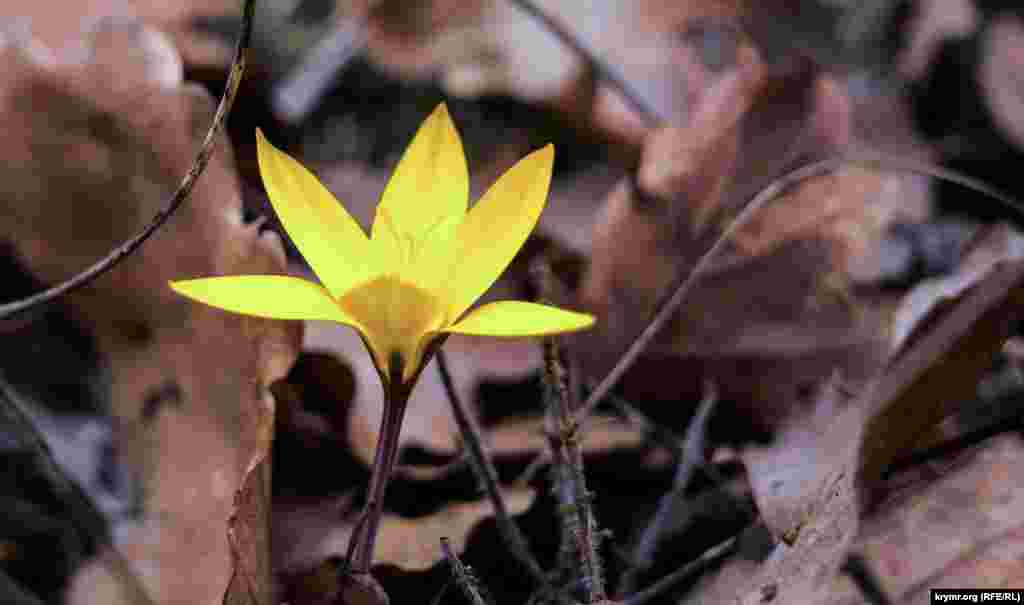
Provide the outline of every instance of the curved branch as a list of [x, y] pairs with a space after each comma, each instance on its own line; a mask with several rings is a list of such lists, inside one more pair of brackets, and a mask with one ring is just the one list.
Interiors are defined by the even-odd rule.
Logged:
[[137, 249], [158, 230], [188, 197], [199, 177], [205, 169], [214, 151], [214, 143], [226, 120], [234, 101], [245, 69], [246, 55], [251, 38], [255, 0], [244, 0], [241, 32], [237, 41], [227, 81], [213, 120], [195, 160], [165, 208], [161, 209], [142, 231], [113, 250], [109, 254], [78, 274], [60, 284], [26, 298], [0, 305], [0, 320], [12, 318], [31, 309], [48, 303], [63, 295], [82, 288], [114, 267]]
[[1024, 218], [1024, 204], [1010, 196], [974, 178], [928, 164], [873, 151], [862, 151], [831, 157], [800, 167], [777, 178], [762, 189], [725, 228], [711, 247], [699, 259], [692, 269], [677, 277], [667, 296], [661, 299], [652, 318], [641, 332], [636, 336], [611, 370], [597, 385], [576, 414], [576, 419], [583, 427], [587, 418], [612, 389], [679, 308], [696, 283], [711, 267], [712, 262], [726, 246], [736, 232], [764, 205], [792, 186], [806, 179], [830, 173], [848, 165], [864, 165], [883, 169], [891, 167], [948, 181], [991, 197], [1011, 213]]

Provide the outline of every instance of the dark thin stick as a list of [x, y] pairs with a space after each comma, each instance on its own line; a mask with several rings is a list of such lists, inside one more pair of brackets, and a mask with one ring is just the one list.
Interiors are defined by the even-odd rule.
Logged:
[[103, 515], [89, 496], [74, 479], [69, 476], [57, 462], [47, 442], [32, 420], [27, 404], [1, 374], [0, 376], [0, 415], [16, 427], [19, 435], [42, 463], [48, 480], [59, 493], [59, 497], [67, 503], [67, 512], [73, 525], [84, 534], [90, 537], [102, 547], [101, 558], [119, 580], [123, 581], [134, 602], [146, 605], [155, 605], [129, 563], [114, 545]]
[[862, 555], [855, 553], [850, 553], [841, 567], [841, 571], [847, 575], [859, 589], [866, 602], [872, 605], [892, 605], [893, 601], [885, 593], [875, 573], [868, 565]]
[[735, 548], [738, 540], [737, 536], [733, 536], [706, 551], [694, 560], [689, 562], [681, 568], [662, 578], [650, 587], [623, 600], [622, 605], [642, 605], [670, 590], [676, 585], [701, 573], [717, 562], [731, 555]]
[[707, 425], [718, 399], [714, 384], [706, 383], [705, 393], [688, 427], [680, 461], [677, 466], [671, 490], [660, 498], [656, 512], [642, 533], [631, 560], [633, 567], [623, 574], [620, 594], [632, 592], [638, 573], [648, 570], [653, 564], [658, 541], [667, 526], [676, 509], [676, 502], [684, 499], [686, 490], [697, 468], [705, 463], [705, 454]]
[[481, 589], [479, 582], [472, 573], [471, 569], [463, 564], [452, 550], [448, 538], [442, 536], [441, 541], [441, 549], [452, 570], [455, 582], [471, 605], [490, 605], [488, 600], [484, 595]]
[[546, 586], [548, 582], [541, 567], [531, 552], [525, 537], [511, 517], [500, 491], [497, 472], [489, 456], [483, 447], [480, 429], [455, 390], [445, 352], [441, 348], [436, 355], [437, 366], [458, 427], [463, 440], [466, 445], [469, 460], [478, 480], [483, 486], [493, 506], [498, 527], [503, 539], [515, 558], [521, 562], [534, 580], [542, 586]]
[[147, 226], [139, 233], [116, 248], [96, 263], [64, 282], [27, 298], [0, 305], [0, 320], [12, 318], [33, 308], [50, 302], [59, 297], [82, 288], [114, 267], [137, 249], [161, 227], [191, 193], [195, 183], [205, 169], [214, 150], [214, 143], [232, 107], [246, 64], [246, 53], [250, 43], [253, 21], [255, 0], [244, 0], [242, 27], [235, 49], [227, 81], [213, 120], [195, 160], [165, 208], [159, 211]]
[[882, 472], [881, 478], [885, 480], [912, 467], [940, 459], [974, 446], [992, 437], [1006, 432], [1024, 429], [1024, 414], [1017, 414], [1000, 420], [989, 425], [963, 434], [940, 444], [912, 453], [905, 457], [894, 462]]
[[604, 80], [618, 90], [629, 106], [651, 126], [656, 126], [664, 121], [663, 116], [632, 87], [625, 76], [615, 67], [601, 60], [594, 51], [585, 42], [530, 0], [509, 0], [515, 5], [538, 20], [564, 44], [580, 56], [588, 65], [599, 79]]

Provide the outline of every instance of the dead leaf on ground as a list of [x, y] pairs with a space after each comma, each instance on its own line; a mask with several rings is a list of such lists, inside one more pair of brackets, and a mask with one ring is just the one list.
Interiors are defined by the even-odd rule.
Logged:
[[844, 384], [837, 373], [833, 379], [820, 385], [818, 392], [801, 404], [807, 407], [795, 414], [776, 435], [773, 447], [748, 449], [743, 455], [760, 516], [778, 540], [774, 552], [736, 592], [737, 603], [760, 603], [768, 590], [781, 603], [815, 603], [826, 597], [832, 586], [832, 580], [842, 564], [858, 529], [859, 501], [856, 485], [857, 464], [863, 427], [863, 409], [857, 405], [856, 392], [863, 387]]
[[978, 234], [956, 273], [950, 276], [926, 281], [909, 292], [893, 318], [892, 341], [895, 353], [879, 383], [865, 404], [869, 407], [870, 421], [865, 438], [869, 446], [864, 449], [863, 474], [867, 482], [877, 479], [886, 466], [915, 446], [921, 438], [965, 401], [973, 398], [978, 383], [1011, 333], [1013, 322], [1024, 316], [1024, 237], [1003, 224], [989, 227]]
[[[351, 499], [346, 495], [325, 498], [283, 499], [275, 502], [275, 567], [279, 573], [291, 574], [315, 568], [326, 559], [345, 556], [349, 538], [360, 511], [351, 505]], [[462, 552], [474, 528], [483, 520], [492, 517], [494, 511], [488, 499], [450, 504], [437, 511], [421, 517], [408, 518], [386, 513], [379, 529], [374, 565], [390, 564], [407, 571], [422, 571], [430, 568], [443, 559], [439, 546], [441, 536], [449, 538], [456, 552]], [[502, 493], [511, 516], [526, 512], [538, 493], [531, 488], [503, 488]]]
[[68, 0], [58, 3], [45, 2], [29, 3], [12, 0], [4, 0], [0, 5], [0, 18], [22, 20], [35, 38], [48, 48], [59, 49], [79, 44], [81, 33], [106, 20], [126, 22], [140, 21], [166, 33], [181, 56], [177, 59], [189, 65], [226, 70], [232, 55], [232, 46], [222, 40], [195, 30], [192, 25], [199, 16], [237, 15], [239, 10], [239, 3], [233, 0], [189, 0], [174, 2], [111, 2], [107, 0]]
[[[853, 389], [839, 381], [829, 384], [805, 407], [793, 401], [791, 416], [775, 434], [775, 443], [769, 448], [748, 448], [743, 455], [760, 515], [780, 541], [775, 555], [766, 562], [743, 591], [743, 602], [755, 603], [767, 585], [784, 602], [828, 602], [835, 587], [833, 579], [854, 538], [859, 517], [881, 471], [970, 395], [1009, 333], [1009, 327], [1022, 305], [1017, 299], [1024, 273], [1019, 257], [1023, 249], [1021, 236], [1002, 224], [982, 232], [955, 275], [923, 283], [908, 294], [894, 318], [892, 359], [873, 376]], [[944, 566], [952, 561], [951, 549], [958, 553], [970, 548], [989, 548], [982, 530], [976, 529], [944, 544], [938, 557]], [[1006, 516], [1002, 511], [1008, 497], [995, 495], [996, 509], [973, 515], [991, 524]], [[940, 516], [945, 524], [963, 515], [962, 499], [949, 494], [936, 500], [958, 507], [957, 515], [947, 511]], [[887, 551], [888, 561], [901, 562], [913, 548], [904, 543]], [[892, 594], [907, 594], [912, 589], [905, 585], [892, 587]], [[721, 593], [720, 580], [706, 588], [714, 594]], [[903, 579], [904, 569], [888, 570]], [[1016, 525], [999, 529], [1003, 533], [1015, 531]], [[916, 591], [927, 587], [917, 583]]]
[[[889, 496], [862, 525], [862, 530], [855, 546], [879, 580], [883, 589], [896, 603], [928, 604], [930, 588], [982, 587], [992, 589], [1019, 587], [1024, 579], [1021, 555], [1024, 550], [1024, 531], [1017, 513], [1023, 506], [1024, 492], [1015, 479], [1024, 454], [1019, 438], [1006, 435], [937, 465], [931, 465], [928, 478], [903, 488], [897, 479]], [[850, 604], [862, 602], [863, 597], [854, 591], [837, 591], [836, 603]]]
[[[382, 402], [376, 373], [359, 338], [346, 327], [312, 323], [307, 332], [307, 348], [323, 350], [346, 360], [346, 377], [349, 367], [354, 374], [355, 388], [350, 392], [347, 378], [344, 387], [333, 389], [334, 394], [321, 390], [318, 396], [325, 399], [316, 406], [336, 410], [339, 415], [324, 422], [317, 417], [289, 412], [287, 417], [302, 423], [310, 436], [321, 430], [342, 430], [351, 453], [368, 468], [372, 461], [378, 435]], [[401, 433], [402, 447], [415, 446], [443, 459], [439, 464], [399, 464], [396, 471], [398, 477], [423, 481], [447, 476], [461, 451], [461, 437], [452, 417], [447, 395], [432, 362], [422, 374], [413, 396]], [[451, 337], [445, 346], [457, 391], [464, 402], [475, 402], [477, 383], [486, 378], [521, 379], [533, 373], [541, 361], [537, 344], [526, 339], [511, 340]], [[496, 463], [520, 464], [547, 448], [543, 433], [543, 419], [539, 418], [503, 421], [484, 431], [485, 445]], [[597, 423], [584, 440], [584, 454], [591, 455], [646, 447], [646, 439], [641, 428], [618, 422]], [[326, 384], [335, 378], [322, 372], [305, 379]], [[355, 391], [352, 403], [345, 398]], [[338, 397], [334, 404], [326, 399]]]
[[[681, 377], [698, 376], [715, 380], [724, 398], [736, 402], [758, 423], [769, 427], [787, 415], [785, 407], [802, 389], [828, 378], [836, 367], [852, 382], [874, 375], [885, 354], [886, 307], [853, 292], [851, 273], [865, 253], [877, 246], [895, 213], [895, 200], [879, 198], [883, 177], [863, 170], [851, 169], [800, 183], [759, 210], [738, 231], [634, 369], [622, 380], [628, 398], [667, 401], [699, 397], [700, 380]], [[767, 76], [755, 51], [748, 46], [740, 48], [738, 67], [724, 72], [698, 99], [688, 124], [664, 128], [649, 135], [637, 179], [642, 188], [659, 199], [639, 201], [625, 183], [610, 194], [595, 229], [591, 262], [582, 287], [583, 305], [600, 317], [596, 329], [578, 338], [588, 373], [600, 377], [652, 316], [656, 302], [676, 276], [691, 267], [753, 194], [777, 174], [807, 158], [843, 148], [849, 138], [849, 105], [835, 81], [827, 75], [808, 70], [779, 79]], [[630, 246], [621, 246], [621, 233], [630, 233]], [[644, 390], [643, 396], [629, 396], [637, 384]], [[660, 380], [667, 370], [680, 380]]]
[[983, 41], [983, 58], [980, 65], [978, 79], [983, 90], [985, 102], [999, 131], [1016, 145], [1018, 149], [1024, 148], [1024, 49], [1024, 19], [1008, 13], [994, 19], [986, 28]]
[[[185, 205], [149, 242], [117, 268], [65, 300], [70, 313], [93, 337], [110, 381], [104, 395], [119, 428], [123, 457], [142, 484], [144, 515], [139, 525], [126, 529], [123, 547], [155, 600], [162, 603], [220, 603], [233, 571], [227, 534], [236, 495], [249, 468], [266, 453], [273, 400], [267, 385], [284, 373], [297, 353], [302, 325], [240, 317], [192, 303], [174, 294], [166, 285], [168, 280], [211, 275], [285, 272], [284, 255], [277, 237], [242, 222], [239, 188], [226, 139], [222, 138], [209, 166]], [[199, 87], [168, 80], [167, 45], [144, 46], [124, 53], [131, 41], [160, 35], [137, 25], [111, 34], [85, 58], [54, 53], [27, 53], [19, 44], [7, 44], [0, 57], [7, 73], [0, 91], [0, 117], [11, 140], [3, 149], [0, 224], [23, 268], [44, 284], [53, 284], [72, 276], [142, 229], [165, 203], [189, 167], [213, 116], [213, 100]], [[71, 602], [88, 602], [104, 576], [86, 568], [73, 588]], [[248, 548], [266, 548], [266, 543], [254, 537], [266, 527], [249, 526], [254, 539], [245, 541]], [[239, 556], [258, 562], [260, 554], [246, 551]]]

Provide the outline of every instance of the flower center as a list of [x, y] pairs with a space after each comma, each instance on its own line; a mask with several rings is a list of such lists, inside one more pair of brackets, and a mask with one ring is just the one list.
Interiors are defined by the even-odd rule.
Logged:
[[409, 378], [418, 368], [429, 340], [428, 334], [444, 327], [445, 318], [445, 307], [435, 295], [392, 274], [380, 276], [354, 288], [341, 297], [339, 303], [343, 310], [359, 321], [363, 329], [363, 335], [378, 366], [388, 375], [391, 360], [397, 355], [404, 365], [404, 378]]

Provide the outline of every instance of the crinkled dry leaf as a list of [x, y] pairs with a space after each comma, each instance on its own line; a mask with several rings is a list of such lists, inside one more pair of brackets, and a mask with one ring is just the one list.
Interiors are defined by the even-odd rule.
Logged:
[[913, 79], [922, 78], [944, 42], [949, 40], [968, 36], [977, 28], [979, 19], [978, 10], [970, 0], [919, 0], [915, 6], [914, 15], [909, 27], [909, 40], [898, 58], [899, 70], [905, 75]]
[[1015, 143], [1018, 149], [1024, 148], [1024, 63], [1024, 19], [1007, 14], [997, 18], [986, 28], [983, 45], [983, 59], [980, 65], [978, 79], [984, 91], [986, 104], [1000, 133]]
[[[927, 603], [929, 588], [980, 587], [995, 589], [1021, 586], [1024, 576], [1021, 560], [1024, 542], [1018, 511], [1024, 506], [1024, 493], [1015, 477], [1024, 457], [1024, 451], [1018, 438], [1006, 435], [937, 467], [932, 465], [927, 480], [899, 489], [865, 521], [856, 547], [880, 581], [882, 588], [897, 603]], [[861, 596], [848, 594], [843, 603], [860, 602]]]
[[[353, 508], [347, 496], [324, 499], [288, 499], [275, 502], [275, 556], [279, 558], [275, 566], [281, 573], [292, 573], [313, 568], [332, 556], [344, 557], [353, 526], [358, 517], [358, 510]], [[374, 564], [391, 564], [408, 571], [429, 569], [443, 558], [438, 545], [441, 537], [448, 537], [457, 552], [462, 552], [474, 528], [482, 521], [494, 515], [490, 501], [484, 499], [471, 502], [450, 504], [435, 512], [421, 517], [406, 518], [386, 513], [379, 530]], [[517, 515], [526, 511], [536, 498], [536, 491], [527, 487], [501, 490], [510, 514]]]
[[[126, 530], [123, 546], [153, 597], [160, 603], [219, 603], [233, 573], [227, 534], [236, 494], [253, 462], [266, 454], [274, 407], [267, 384], [284, 374], [297, 352], [303, 326], [230, 315], [183, 300], [166, 287], [167, 280], [204, 275], [284, 272], [285, 259], [278, 239], [242, 222], [239, 187], [225, 139], [179, 212], [130, 259], [65, 301], [70, 313], [92, 336], [108, 377], [109, 410], [119, 427], [125, 459], [143, 486], [143, 522]], [[68, 278], [138, 231], [161, 209], [189, 167], [214, 114], [208, 93], [193, 85], [170, 86], [164, 69], [167, 46], [144, 47], [127, 54], [109, 38], [93, 38], [107, 42], [73, 63], [55, 52], [44, 66], [18, 46], [7, 45], [0, 55], [6, 76], [0, 88], [0, 118], [10, 139], [2, 150], [0, 231], [10, 240], [19, 263], [42, 283], [51, 284]], [[86, 602], [102, 575], [86, 570], [75, 585], [70, 602]], [[245, 547], [266, 548], [266, 543], [254, 536], [267, 528], [250, 525]], [[250, 562], [262, 560], [257, 552], [238, 553]], [[135, 29], [144, 40], [158, 33]]]
[[826, 596], [857, 532], [859, 512], [856, 478], [863, 427], [863, 411], [849, 385], [836, 374], [833, 379], [820, 385], [819, 391], [787, 420], [787, 425], [776, 433], [774, 444], [768, 448], [748, 449], [743, 455], [760, 515], [779, 541], [773, 554], [736, 593], [739, 603], [760, 603], [767, 590], [781, 603], [816, 603]]
[[[306, 346], [339, 354], [347, 360], [355, 374], [356, 389], [355, 398], [346, 427], [348, 442], [352, 453], [368, 467], [373, 460], [383, 403], [378, 376], [359, 339], [351, 330], [343, 326], [310, 324]], [[446, 344], [457, 392], [463, 401], [473, 401], [474, 387], [480, 375], [523, 376], [538, 366], [540, 354], [536, 345], [528, 340], [500, 341], [452, 337]], [[423, 372], [413, 393], [400, 438], [403, 447], [414, 444], [436, 454], [454, 456], [458, 450], [458, 429], [453, 420], [447, 396], [436, 370], [431, 363]], [[400, 465], [396, 472], [401, 475], [425, 479], [445, 473], [444, 467], [413, 467]]]
[[911, 448], [931, 429], [963, 402], [973, 396], [978, 382], [1010, 334], [1013, 322], [1024, 316], [1024, 237], [1005, 225], [995, 225], [980, 233], [956, 273], [950, 276], [926, 281], [907, 294], [893, 321], [892, 335], [895, 354], [867, 403], [870, 421], [865, 438], [863, 472], [867, 481], [877, 478], [887, 465]]
[[[1007, 336], [1011, 320], [1020, 313], [1019, 293], [1024, 274], [1020, 259], [1022, 237], [1005, 226], [996, 226], [981, 235], [956, 275], [921, 284], [905, 298], [904, 306], [897, 312], [893, 334], [893, 360], [872, 379], [851, 392], [834, 384], [817, 395], [809, 408], [791, 407], [792, 416], [780, 428], [770, 449], [748, 449], [743, 456], [761, 517], [782, 541], [777, 553], [755, 575], [743, 601], [755, 603], [766, 586], [785, 602], [827, 602], [833, 587], [832, 579], [854, 536], [860, 511], [860, 489], [870, 487], [883, 468], [919, 440], [925, 430], [932, 428], [956, 405], [968, 397]], [[967, 547], [961, 538], [943, 546], [943, 567]], [[992, 524], [1005, 517], [1002, 497], [996, 509], [971, 516]], [[893, 587], [894, 595], [936, 586], [934, 580], [914, 585]], [[901, 561], [916, 548], [894, 548], [886, 552], [892, 561]], [[964, 510], [956, 503], [964, 498], [948, 495], [937, 500]], [[961, 527], [948, 512], [940, 517], [949, 527]], [[902, 579], [903, 571], [891, 571]], [[985, 533], [978, 530], [971, 537]]]
[[[882, 178], [864, 170], [848, 170], [800, 183], [756, 212], [738, 231], [695, 288], [631, 374], [642, 375], [648, 359], [674, 359], [674, 376], [705, 376], [716, 381], [725, 399], [735, 401], [760, 423], [769, 426], [787, 414], [785, 408], [805, 386], [828, 378], [837, 366], [846, 379], [857, 381], [873, 375], [887, 352], [885, 309], [853, 293], [850, 273], [865, 252], [878, 244], [894, 213], [895, 201], [878, 199]], [[594, 331], [580, 338], [589, 372], [601, 376], [653, 314], [656, 303], [677, 274], [690, 269], [751, 195], [800, 159], [842, 148], [849, 135], [849, 104], [832, 78], [809, 70], [779, 79], [766, 77], [754, 50], [743, 46], [738, 55], [738, 67], [727, 71], [699, 97], [688, 124], [656, 131], [648, 138], [638, 176], [640, 187], [661, 199], [639, 200], [625, 184], [611, 194], [595, 229], [591, 263], [581, 291], [585, 304], [601, 318]], [[641, 382], [648, 388], [643, 397], [667, 400], [700, 396], [687, 389], [700, 381], [633, 380], [627, 374], [623, 385]], [[622, 233], [630, 233], [630, 246], [621, 245]]]
[[[20, 20], [31, 27], [32, 35], [46, 46], [55, 49], [78, 44], [83, 27], [88, 28], [105, 20], [139, 20], [166, 32], [184, 57], [184, 62], [191, 65], [225, 70], [230, 63], [232, 51], [230, 43], [195, 30], [194, 23], [199, 17], [237, 15], [240, 6], [235, 0], [185, 0], [174, 2], [111, 2], [107, 0], [68, 0], [58, 3], [46, 2], [28, 3], [15, 0], [4, 0], [0, 5], [0, 18]], [[181, 63], [182, 57], [175, 54], [176, 60]]]
[[[577, 77], [582, 61], [539, 23], [512, 3], [495, 0], [456, 2], [449, 0], [386, 0], [375, 4], [369, 13], [369, 55], [377, 64], [406, 77], [422, 79], [441, 73], [441, 83], [454, 95], [473, 97], [489, 94], [511, 94], [528, 100], [543, 101], [557, 96]], [[614, 3], [603, 5], [562, 3], [543, 1], [546, 9], [558, 11], [560, 17], [577, 24], [603, 22]]]

